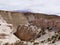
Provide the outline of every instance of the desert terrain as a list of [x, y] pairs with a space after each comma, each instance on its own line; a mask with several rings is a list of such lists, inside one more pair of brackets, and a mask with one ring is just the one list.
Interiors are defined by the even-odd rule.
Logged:
[[[18, 12], [8, 11], [4, 11], [0, 10], [0, 14], [3, 18], [8, 24], [12, 24], [13, 26], [14, 33], [13, 33], [16, 37], [22, 41], [17, 44], [18, 45], [59, 45], [60, 43], [60, 16], [54, 15], [45, 14], [39, 13], [25, 12]], [[30, 32], [30, 30], [31, 30], [31, 31]], [[23, 33], [23, 34], [22, 35], [22, 33]], [[21, 40], [21, 39], [22, 39], [23, 40]], [[15, 44], [14, 43], [14, 45], [15, 45]]]

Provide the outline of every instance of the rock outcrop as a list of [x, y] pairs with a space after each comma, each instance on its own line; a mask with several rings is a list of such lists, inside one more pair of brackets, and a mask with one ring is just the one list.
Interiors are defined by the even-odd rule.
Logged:
[[25, 13], [25, 15], [27, 18], [29, 23], [33, 25], [37, 25], [35, 26], [45, 29], [49, 29], [57, 31], [60, 29], [60, 16], [54, 15], [43, 14], [33, 13]]
[[1, 16], [0, 14], [0, 45], [7, 45], [5, 44], [9, 45], [14, 44], [17, 42], [17, 44], [20, 40], [12, 33], [14, 33], [13, 26], [12, 24], [8, 24]]
[[[57, 16], [57, 15], [48, 15], [48, 14], [41, 14], [41, 13], [39, 14], [39, 13], [31, 13], [31, 12], [10, 12], [10, 11], [0, 11], [1, 16], [7, 21], [7, 23], [9, 23], [9, 24], [13, 24], [13, 26], [16, 30], [14, 34], [20, 39], [24, 41], [30, 41], [30, 40], [34, 40], [35, 39], [36, 40], [37, 39], [37, 41], [42, 42], [40, 43], [41, 45], [46, 44], [48, 45], [49, 43], [51, 43], [51, 45], [52, 45], [52, 43], [55, 43], [56, 42], [57, 45], [57, 40], [60, 40], [60, 35], [59, 34], [60, 34], [60, 16]], [[1, 35], [4, 35], [4, 34], [1, 34]], [[59, 43], [60, 41], [58, 41]], [[36, 27], [38, 27], [36, 28]], [[3, 37], [3, 38], [5, 38]], [[52, 39], [52, 38], [54, 38]], [[10, 26], [9, 26], [10, 27]], [[35, 27], [35, 28], [34, 28]], [[39, 30], [40, 29], [40, 30]], [[57, 36], [56, 36], [57, 35]], [[42, 43], [42, 44], [41, 43]], [[60, 44], [60, 43], [59, 44]], [[35, 44], [34, 45], [35, 45]]]
[[36, 26], [28, 24], [24, 24], [26, 25], [19, 25], [16, 32], [15, 33], [16, 36], [22, 40], [27, 41], [31, 41], [37, 38], [38, 35], [41, 29], [36, 27]]

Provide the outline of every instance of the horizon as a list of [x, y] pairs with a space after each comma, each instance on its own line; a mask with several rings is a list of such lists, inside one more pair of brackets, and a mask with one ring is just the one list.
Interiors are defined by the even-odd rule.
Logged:
[[1, 0], [0, 3], [0, 10], [5, 10], [10, 11], [19, 10], [23, 11], [22, 10], [26, 11], [30, 11], [34, 13], [39, 13], [52, 14], [56, 14], [60, 16], [60, 0]]

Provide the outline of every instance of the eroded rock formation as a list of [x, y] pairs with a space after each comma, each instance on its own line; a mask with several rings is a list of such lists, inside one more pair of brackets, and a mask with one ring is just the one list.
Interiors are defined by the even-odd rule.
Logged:
[[[60, 30], [60, 16], [57, 16], [57, 15], [48, 15], [48, 14], [31, 13], [31, 12], [26, 12], [24, 13], [24, 12], [10, 12], [10, 11], [0, 11], [0, 13], [4, 19], [7, 21], [7, 23], [12, 23], [13, 25], [16, 28], [17, 31], [16, 31], [16, 36], [19, 37], [20, 39], [22, 39], [22, 40], [27, 40], [28, 41], [34, 38], [33, 37], [35, 38], [36, 37], [36, 35], [38, 35], [38, 34], [36, 34], [36, 31], [40, 28], [42, 30], [41, 32], [39, 32], [39, 36], [41, 32], [43, 32], [44, 30], [46, 30], [46, 29], [50, 31], [55, 31], [55, 32]], [[29, 26], [26, 26], [27, 23], [29, 23], [30, 24], [30, 26], [36, 26], [38, 29], [36, 29], [34, 28], [34, 29], [30, 29], [30, 27]], [[24, 24], [21, 27], [20, 24]], [[33, 27], [31, 27], [31, 28], [33, 28]], [[35, 31], [33, 31], [35, 29]], [[18, 27], [20, 27], [18, 28]], [[44, 34], [46, 34], [44, 33]], [[29, 30], [28, 30], [29, 29]], [[32, 36], [33, 35], [33, 36]]]
[[21, 41], [12, 33], [14, 33], [13, 26], [12, 24], [8, 24], [1, 16], [0, 14], [0, 45], [8, 45], [15, 44], [17, 40], [17, 42]]
[[43, 14], [31, 13], [25, 13], [25, 14], [27, 18], [29, 23], [33, 25], [37, 25], [36, 26], [46, 30], [46, 29], [53, 30], [57, 31], [60, 30], [60, 16], [54, 15]]
[[22, 40], [26, 41], [30, 41], [36, 39], [38, 34], [39, 34], [39, 33], [41, 29], [39, 27], [39, 29], [35, 26], [27, 24], [25, 25], [19, 25], [15, 34], [16, 36]]

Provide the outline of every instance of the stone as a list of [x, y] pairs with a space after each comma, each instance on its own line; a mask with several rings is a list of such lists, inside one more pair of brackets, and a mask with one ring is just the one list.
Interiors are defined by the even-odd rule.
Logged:
[[35, 39], [37, 36], [40, 30], [36, 27], [32, 25], [27, 25], [29, 26], [25, 25], [19, 25], [15, 34], [16, 36], [22, 40], [26, 41], [30, 41]]

